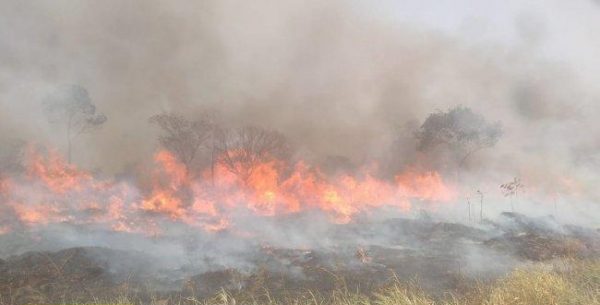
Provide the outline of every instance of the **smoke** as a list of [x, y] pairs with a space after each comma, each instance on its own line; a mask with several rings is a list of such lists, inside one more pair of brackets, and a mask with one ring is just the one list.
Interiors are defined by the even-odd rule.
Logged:
[[[2, 76], [3, 138], [9, 135], [46, 142], [63, 149], [63, 133], [47, 123], [40, 111], [40, 101], [58, 85], [76, 83], [85, 86], [99, 109], [107, 114], [110, 121], [103, 130], [80, 140], [76, 145], [74, 155], [78, 164], [111, 172], [118, 171], [126, 165], [149, 156], [156, 146], [155, 131], [146, 123], [149, 116], [164, 111], [176, 111], [192, 115], [207, 107], [217, 109], [228, 123], [261, 125], [280, 130], [301, 148], [317, 156], [342, 155], [358, 163], [382, 153], [382, 148], [396, 140], [399, 127], [411, 120], [422, 121], [428, 113], [460, 104], [471, 107], [492, 119], [504, 121], [508, 131], [503, 151], [548, 151], [548, 146], [567, 138], [546, 154], [568, 159], [576, 147], [593, 145], [594, 134], [571, 137], [568, 133], [583, 127], [591, 133], [597, 132], [590, 119], [595, 113], [593, 88], [581, 88], [576, 68], [558, 60], [548, 60], [528, 44], [474, 43], [468, 39], [404, 22], [395, 24], [358, 4], [339, 1], [323, 3], [319, 1], [263, 1], [241, 4], [230, 1], [185, 3], [145, 2], [142, 7], [134, 1], [91, 3], [38, 1], [27, 3], [6, 2], [2, 8]], [[515, 16], [514, 24], [506, 24], [526, 40], [543, 40], [550, 26], [544, 23], [543, 12], [528, 12], [539, 19]]]
[[[208, 108], [217, 111], [228, 126], [257, 125], [281, 131], [307, 160], [348, 160], [356, 166], [378, 159], [395, 171], [418, 160], [413, 132], [430, 113], [463, 104], [489, 120], [502, 122], [504, 136], [495, 147], [473, 154], [462, 176], [455, 179], [462, 185], [456, 204], [440, 207], [436, 212], [448, 219], [466, 223], [466, 193], [473, 202], [473, 219], [477, 218], [478, 190], [483, 190], [486, 219], [507, 210], [509, 198], [503, 197], [497, 186], [521, 176], [529, 192], [515, 199], [520, 212], [536, 215], [557, 214], [566, 222], [597, 226], [600, 175], [599, 71], [600, 39], [593, 29], [599, 28], [600, 7], [589, 1], [569, 1], [576, 9], [569, 12], [560, 1], [510, 1], [494, 16], [485, 15], [483, 7], [465, 14], [466, 0], [450, 6], [446, 1], [429, 15], [416, 0], [400, 4], [383, 2], [295, 0], [277, 1], [112, 1], [84, 2], [39, 0], [0, 2], [0, 155], [6, 155], [11, 142], [21, 140], [66, 150], [65, 131], [47, 121], [42, 110], [42, 100], [65, 83], [85, 86], [93, 102], [109, 119], [102, 129], [81, 136], [74, 144], [73, 159], [78, 166], [111, 174], [126, 172], [139, 164], [149, 164], [158, 145], [156, 129], [147, 120], [156, 113], [175, 112], [194, 118]], [[205, 234], [186, 240], [151, 242], [94, 232], [82, 234], [78, 229], [60, 227], [43, 233], [46, 240], [60, 240], [57, 246], [96, 245], [123, 248], [130, 246], [182, 263], [188, 254], [206, 248], [203, 258], [212, 260], [201, 268], [231, 267], [246, 268], [255, 264], [246, 254], [257, 246], [243, 238]], [[266, 243], [293, 248], [332, 248], [339, 244], [336, 226], [309, 213], [292, 220], [264, 220], [243, 215], [234, 219], [241, 229], [251, 228]], [[471, 245], [463, 250], [471, 273], [487, 271], [489, 250]], [[384, 228], [370, 236], [340, 235], [357, 243], [393, 244], [397, 231]], [[514, 263], [513, 258], [501, 256], [494, 272]], [[189, 236], [170, 226], [179, 240]], [[418, 241], [406, 240], [404, 244], [417, 245]]]

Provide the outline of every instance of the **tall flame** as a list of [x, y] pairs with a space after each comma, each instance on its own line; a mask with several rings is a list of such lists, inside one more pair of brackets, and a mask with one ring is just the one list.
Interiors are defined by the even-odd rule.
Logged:
[[[96, 224], [116, 231], [145, 232], [160, 233], [160, 221], [172, 221], [209, 231], [216, 231], [236, 226], [232, 214], [242, 211], [255, 215], [266, 217], [310, 211], [319, 211], [326, 214], [335, 223], [347, 223], [356, 216], [381, 207], [394, 207], [402, 211], [410, 211], [412, 203], [420, 201], [437, 202], [449, 202], [457, 196], [455, 190], [445, 183], [439, 173], [411, 170], [398, 174], [393, 181], [376, 178], [373, 166], [364, 168], [355, 175], [346, 174], [329, 177], [318, 168], [301, 161], [291, 165], [277, 159], [254, 164], [250, 176], [241, 177], [221, 162], [217, 162], [214, 167], [193, 174], [168, 151], [159, 151], [155, 156], [156, 169], [151, 175], [151, 189], [139, 191], [142, 187], [110, 179], [104, 180], [66, 163], [58, 154], [51, 152], [46, 156], [32, 150], [29, 154], [27, 176], [17, 181], [6, 179], [0, 180], [0, 202], [4, 203], [0, 208], [8, 218], [17, 218], [19, 226], [37, 226], [64, 222], [76, 224]], [[6, 225], [0, 227], [0, 234], [8, 232], [10, 227]]]

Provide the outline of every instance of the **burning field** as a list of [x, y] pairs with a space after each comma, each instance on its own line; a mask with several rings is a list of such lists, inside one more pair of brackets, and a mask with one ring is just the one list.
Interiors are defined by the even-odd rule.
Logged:
[[187, 304], [226, 305], [247, 304], [296, 305], [478, 304], [497, 305], [600, 304], [600, 131], [598, 35], [589, 29], [600, 27], [600, 6], [592, 1], [573, 1], [574, 15], [563, 4], [514, 1], [498, 3], [494, 12], [478, 4], [439, 5], [422, 1], [301, 1], [211, 2], [107, 1], [92, 3], [41, 0], [34, 3], [6, 1], [0, 4], [0, 180], [0, 305], [35, 304]]
[[[386, 206], [401, 211], [411, 211], [411, 201], [432, 202], [431, 206], [454, 200], [457, 195], [456, 190], [445, 183], [437, 172], [411, 170], [397, 175], [390, 181], [378, 179], [368, 169], [360, 170], [357, 175], [344, 174], [329, 178], [317, 167], [309, 167], [304, 161], [288, 164], [269, 155], [268, 147], [261, 142], [263, 137], [275, 136], [264, 131], [256, 131], [261, 133], [239, 147], [218, 153], [216, 163], [209, 168], [196, 173], [192, 172], [169, 151], [160, 151], [155, 156], [155, 167], [149, 178], [149, 190], [141, 190], [139, 186], [112, 179], [97, 179], [93, 175], [65, 162], [62, 158], [51, 151], [46, 157], [34, 150], [27, 153], [25, 175], [21, 177], [2, 179], [2, 193], [5, 204], [3, 234], [23, 226], [33, 228], [41, 226], [67, 222], [75, 225], [89, 225], [108, 230], [142, 234], [150, 236], [161, 234], [172, 224], [179, 224], [201, 231], [215, 232], [225, 230], [237, 230], [232, 219], [237, 214], [254, 217], [286, 217], [296, 214], [315, 212], [322, 215], [333, 223], [348, 223], [357, 215]], [[254, 234], [241, 229], [240, 234]], [[265, 146], [255, 151], [255, 145]], [[31, 198], [32, 192], [36, 193], [35, 198]]]

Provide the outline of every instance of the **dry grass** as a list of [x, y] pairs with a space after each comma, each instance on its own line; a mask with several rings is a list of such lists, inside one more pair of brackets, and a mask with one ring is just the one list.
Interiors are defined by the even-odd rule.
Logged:
[[372, 304], [376, 305], [431, 305], [435, 304], [426, 294], [416, 287], [406, 286], [396, 283], [390, 287], [385, 289], [381, 292], [375, 293]]
[[487, 285], [482, 284], [472, 288], [469, 292], [459, 296], [450, 294], [445, 300], [437, 300], [429, 296], [414, 284], [405, 284], [397, 281], [368, 295], [352, 292], [345, 288], [341, 288], [328, 295], [323, 296], [308, 292], [303, 296], [285, 300], [275, 300], [263, 297], [253, 298], [248, 303], [248, 298], [244, 296], [233, 296], [223, 291], [217, 298], [203, 301], [201, 305], [236, 305], [240, 304], [259, 305], [428, 305], [600, 305], [600, 260], [586, 261], [569, 260], [560, 262], [553, 266], [542, 265], [516, 270], [505, 277]]
[[600, 260], [584, 261], [569, 260], [559, 262], [552, 266], [540, 265], [524, 269], [519, 269], [489, 285], [480, 288], [474, 293], [460, 300], [455, 300], [450, 304], [461, 305], [481, 304], [486, 305], [600, 305]]
[[541, 270], [518, 270], [506, 278], [500, 281], [492, 288], [488, 298], [484, 304], [489, 305], [540, 305], [579, 304], [583, 305], [587, 304], [579, 299], [577, 286], [557, 274]]
[[[600, 260], [582, 261], [571, 260], [559, 262], [553, 265], [542, 265], [516, 270], [505, 277], [489, 284], [480, 284], [471, 288], [468, 292], [462, 295], [454, 295], [450, 294], [443, 300], [432, 298], [420, 289], [418, 285], [396, 281], [369, 294], [354, 292], [342, 287], [329, 294], [320, 294], [308, 291], [290, 296], [276, 299], [267, 291], [258, 294], [238, 293], [234, 294], [223, 290], [211, 298], [202, 300], [181, 297], [176, 299], [151, 301], [149, 305], [165, 305], [169, 304], [184, 305], [190, 304], [197, 305], [600, 305]], [[127, 297], [122, 297], [110, 302], [97, 301], [90, 304], [99, 305], [103, 304], [126, 305], [141, 304]], [[7, 303], [0, 301], [0, 305], [11, 305]]]

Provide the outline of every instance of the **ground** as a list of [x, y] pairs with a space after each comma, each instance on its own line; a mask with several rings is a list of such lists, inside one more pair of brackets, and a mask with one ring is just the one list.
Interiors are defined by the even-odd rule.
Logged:
[[[0, 304], [100, 303], [105, 302], [171, 304], [197, 303], [224, 304], [250, 303], [377, 304], [599, 304], [600, 294], [600, 231], [588, 228], [559, 225], [551, 218], [533, 218], [506, 212], [499, 220], [471, 226], [425, 219], [394, 219], [374, 224], [350, 224], [337, 227], [335, 233], [340, 239], [339, 245], [312, 249], [296, 249], [256, 244], [244, 260], [251, 268], [229, 267], [222, 265], [190, 264], [173, 267], [158, 264], [149, 253], [100, 247], [76, 247], [53, 251], [27, 251], [0, 259]], [[384, 242], [372, 236], [378, 232], [388, 232]], [[0, 243], [14, 242], [14, 237], [2, 236]], [[353, 235], [360, 243], [342, 241]], [[202, 248], [191, 258], [201, 258]]]

